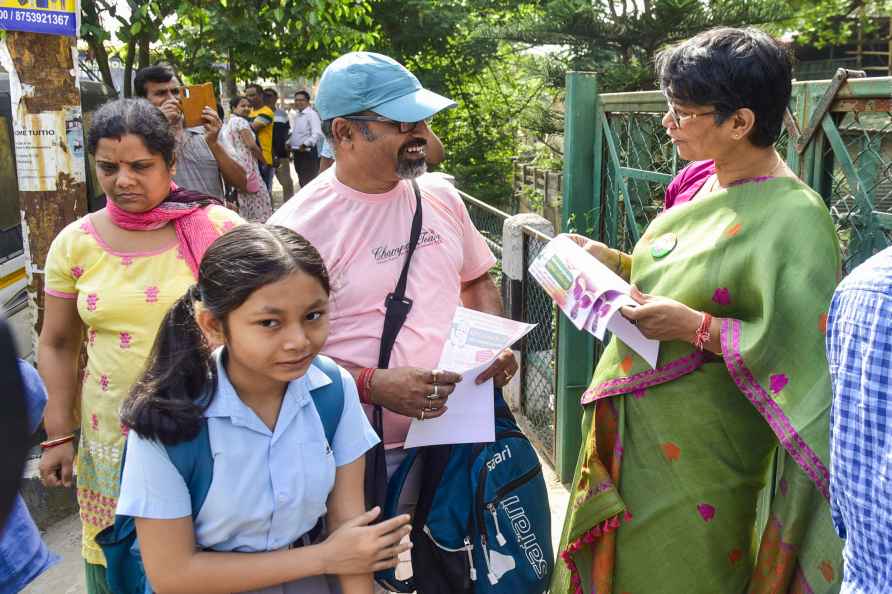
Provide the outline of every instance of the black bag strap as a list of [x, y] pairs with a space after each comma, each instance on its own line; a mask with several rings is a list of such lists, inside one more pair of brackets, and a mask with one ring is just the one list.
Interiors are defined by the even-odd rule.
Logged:
[[[408, 249], [401, 273], [394, 291], [388, 294], [385, 300], [386, 310], [379, 353], [378, 368], [383, 369], [388, 368], [392, 351], [396, 338], [412, 307], [413, 301], [405, 296], [409, 267], [420, 236], [422, 224], [422, 206], [420, 189], [415, 179], [411, 180], [416, 202], [416, 207], [412, 222]], [[372, 424], [379, 436], [383, 440], [383, 411], [381, 405], [374, 405]]]
[[396, 338], [412, 307], [413, 301], [405, 296], [408, 273], [412, 257], [419, 241], [422, 224], [422, 211], [421, 192], [415, 179], [411, 180], [416, 200], [416, 207], [411, 227], [410, 239], [406, 256], [401, 273], [394, 291], [388, 294], [385, 301], [386, 310], [378, 361], [378, 368], [385, 369], [389, 366], [390, 357]]

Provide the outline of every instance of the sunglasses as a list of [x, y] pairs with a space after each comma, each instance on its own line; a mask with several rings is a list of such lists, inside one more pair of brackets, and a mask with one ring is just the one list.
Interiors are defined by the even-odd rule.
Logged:
[[426, 119], [415, 122], [400, 122], [378, 115], [350, 115], [348, 116], [342, 116], [344, 119], [358, 121], [369, 121], [380, 122], [398, 126], [400, 133], [405, 134], [414, 131], [419, 124], [425, 123], [425, 124], [429, 123], [430, 119]]

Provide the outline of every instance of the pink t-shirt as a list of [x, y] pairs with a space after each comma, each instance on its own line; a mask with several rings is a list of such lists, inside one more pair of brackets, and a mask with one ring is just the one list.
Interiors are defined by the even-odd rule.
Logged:
[[[267, 222], [291, 228], [309, 240], [320, 252], [328, 269], [332, 286], [330, 335], [323, 352], [342, 364], [361, 367], [376, 367], [385, 312], [384, 299], [395, 287], [404, 262], [415, 206], [415, 198], [410, 181], [402, 181], [392, 190], [383, 194], [365, 194], [343, 184], [334, 176], [336, 165], [321, 174], [278, 210]], [[461, 284], [484, 275], [496, 261], [481, 235], [473, 225], [458, 193], [448, 181], [437, 175], [425, 175], [417, 179], [422, 192], [422, 232], [409, 269], [406, 296], [415, 302], [398, 336], [391, 356], [390, 367], [411, 366], [431, 369], [437, 365], [456, 308], [460, 303]], [[384, 410], [384, 444], [390, 447], [400, 446], [404, 441], [411, 419]]]

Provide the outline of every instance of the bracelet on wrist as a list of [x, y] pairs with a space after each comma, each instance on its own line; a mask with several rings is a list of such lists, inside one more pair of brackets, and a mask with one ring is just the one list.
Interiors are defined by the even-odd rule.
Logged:
[[617, 275], [622, 276], [622, 253], [617, 249], [612, 249], [616, 256], [616, 264], [614, 268], [614, 271]]
[[46, 450], [74, 441], [75, 437], [75, 433], [71, 433], [66, 435], [56, 438], [49, 440], [44, 441], [40, 443], [41, 450]]
[[360, 401], [364, 404], [374, 404], [371, 400], [371, 384], [376, 368], [362, 368], [358, 377], [357, 385]]
[[691, 342], [698, 350], [703, 351], [711, 338], [710, 328], [713, 317], [708, 313], [704, 312], [699, 326]]

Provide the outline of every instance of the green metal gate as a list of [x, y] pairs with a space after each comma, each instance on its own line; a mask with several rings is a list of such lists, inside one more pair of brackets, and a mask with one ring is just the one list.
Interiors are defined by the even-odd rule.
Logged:
[[[841, 72], [832, 81], [794, 83], [788, 121], [777, 147], [792, 169], [824, 198], [835, 221], [843, 250], [846, 272], [892, 242], [892, 78], [845, 78], [856, 74]], [[563, 229], [572, 229], [629, 252], [646, 226], [661, 209], [665, 186], [682, 166], [661, 124], [667, 103], [659, 91], [598, 95], [596, 77], [589, 73], [570, 73], [567, 78], [564, 169]], [[558, 337], [556, 446], [555, 467], [564, 482], [571, 479], [581, 442], [579, 398], [589, 383], [597, 355], [595, 339], [576, 330], [561, 316]]]

